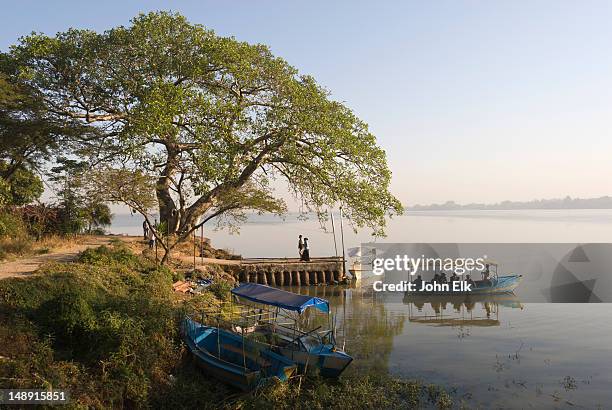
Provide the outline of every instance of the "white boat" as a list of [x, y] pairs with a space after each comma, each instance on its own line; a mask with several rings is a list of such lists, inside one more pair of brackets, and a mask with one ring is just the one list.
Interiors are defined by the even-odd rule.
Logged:
[[357, 286], [368, 286], [372, 284], [376, 281], [384, 279], [384, 273], [379, 275], [375, 274], [373, 271], [373, 262], [377, 255], [377, 247], [361, 246], [360, 247], [350, 248], [347, 251], [350, 265], [349, 272]]

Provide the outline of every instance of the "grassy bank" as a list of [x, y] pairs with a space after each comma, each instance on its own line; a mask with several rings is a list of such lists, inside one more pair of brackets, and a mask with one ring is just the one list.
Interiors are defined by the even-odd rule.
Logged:
[[201, 295], [186, 299], [173, 293], [171, 285], [176, 275], [167, 268], [156, 267], [152, 261], [134, 254], [122, 244], [84, 251], [77, 262], [66, 264], [59, 263], [47, 265], [39, 275], [25, 279], [8, 279], [0, 281], [0, 388], [68, 388], [76, 407], [233, 408], [363, 408], [368, 407], [385, 408], [434, 406], [448, 407], [452, 404], [447, 394], [439, 388], [382, 376], [357, 376], [330, 383], [313, 380], [273, 386], [248, 395], [243, 395], [208, 377], [196, 367], [181, 342], [178, 332], [178, 321], [183, 311], [217, 304], [229, 287], [221, 285]]

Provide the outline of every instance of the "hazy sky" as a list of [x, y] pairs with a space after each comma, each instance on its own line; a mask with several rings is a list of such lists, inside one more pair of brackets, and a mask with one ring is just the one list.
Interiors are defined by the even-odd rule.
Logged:
[[50, 34], [72, 27], [102, 30], [124, 23], [139, 12], [173, 9], [223, 35], [231, 35], [240, 40], [264, 43], [303, 73], [311, 74], [369, 124], [387, 153], [394, 176], [392, 191], [406, 204], [438, 202], [452, 199], [461, 202], [491, 202], [506, 199], [518, 200], [571, 196], [589, 197], [612, 194], [612, 1], [429, 1], [365, 2], [313, 1], [292, 2], [270, 1], [103, 1], [19, 1], [1, 2], [0, 49], [6, 50], [20, 36], [35, 30]]

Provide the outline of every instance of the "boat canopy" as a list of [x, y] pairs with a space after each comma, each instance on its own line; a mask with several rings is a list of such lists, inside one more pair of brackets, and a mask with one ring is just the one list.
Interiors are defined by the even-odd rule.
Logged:
[[329, 304], [327, 300], [311, 296], [301, 295], [264, 285], [252, 283], [245, 283], [231, 290], [231, 293], [239, 297], [261, 304], [276, 306], [286, 310], [295, 311], [301, 314], [309, 307], [314, 307], [325, 313], [329, 313]]

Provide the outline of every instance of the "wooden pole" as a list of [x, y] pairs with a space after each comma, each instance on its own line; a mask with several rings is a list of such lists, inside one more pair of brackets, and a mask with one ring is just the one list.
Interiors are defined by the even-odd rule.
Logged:
[[[244, 325], [243, 325], [241, 330], [242, 336], [242, 346], [243, 362], [243, 366], [246, 371], [246, 362], [245, 349], [244, 330]], [[247, 324], [248, 326], [248, 323]]]
[[220, 334], [219, 321], [219, 317], [217, 317], [217, 343], [218, 357], [220, 360]]
[[331, 216], [331, 220], [333, 236], [334, 240], [335, 256], [338, 257], [337, 243], [336, 239], [335, 230], [335, 226], [333, 212], [330, 212]]
[[200, 249], [201, 260], [202, 266], [204, 263], [203, 245], [204, 243], [204, 227], [202, 224], [201, 228], [201, 232]]
[[343, 353], [345, 351], [346, 337], [346, 289], [342, 289], [343, 297], [343, 319], [342, 323], [343, 329], [343, 342], [342, 349]]
[[343, 218], [342, 207], [340, 207], [340, 217], [341, 237], [342, 254], [343, 262], [342, 260], [343, 274], [343, 278], [347, 277], [346, 276], [346, 267], [345, 248], [343, 230]]
[[194, 229], [193, 234], [193, 268], [195, 274], [196, 266], [196, 232]]
[[169, 234], [169, 224], [170, 220], [168, 219], [167, 218], [166, 225], [167, 223], [166, 229], [167, 227], [167, 236], [166, 240], [167, 244], [167, 261], [169, 265], [170, 259], [170, 248], [169, 243], [170, 239]]

